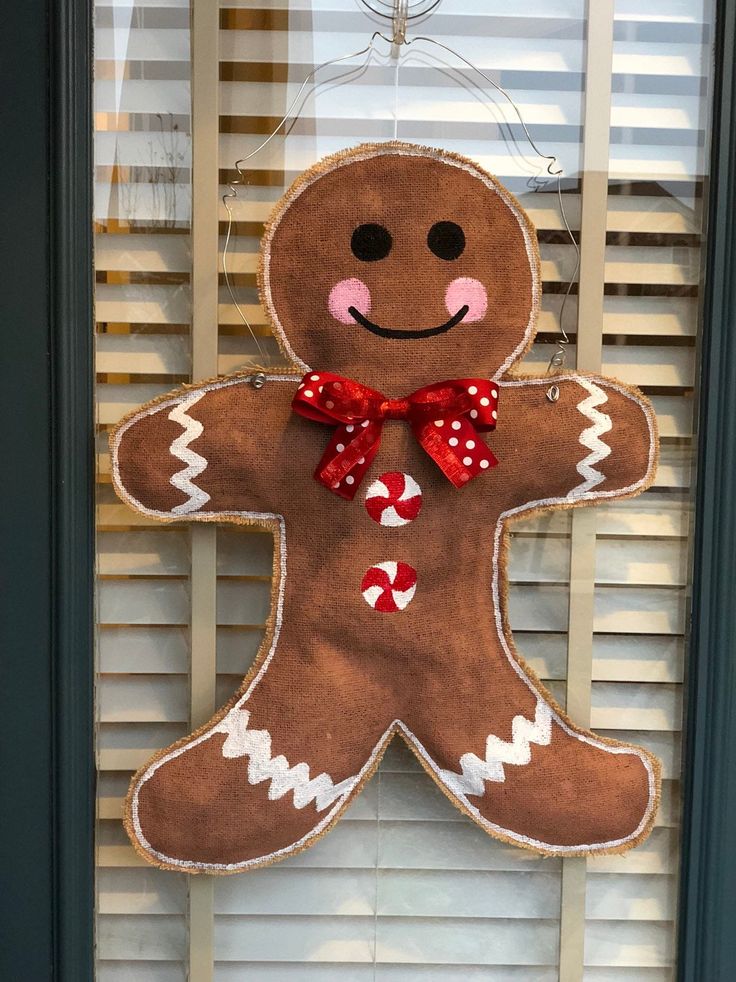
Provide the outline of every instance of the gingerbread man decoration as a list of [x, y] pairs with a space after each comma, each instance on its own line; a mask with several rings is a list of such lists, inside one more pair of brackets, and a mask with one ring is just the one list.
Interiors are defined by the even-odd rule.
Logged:
[[644, 840], [653, 825], [660, 789], [659, 764], [646, 750], [595, 735], [571, 721], [516, 654], [508, 619], [506, 568], [509, 524], [536, 511], [577, 507], [638, 494], [653, 481], [658, 448], [652, 405], [637, 391], [614, 380], [571, 372], [558, 376], [559, 401], [547, 399], [550, 378], [517, 375], [513, 370], [532, 343], [540, 298], [540, 265], [534, 229], [513, 196], [474, 162], [451, 153], [396, 142], [364, 146], [327, 158], [299, 178], [278, 205], [264, 234], [259, 282], [262, 300], [292, 369], [255, 385], [252, 371], [186, 387], [144, 406], [119, 424], [111, 438], [114, 488], [131, 507], [158, 520], [251, 523], [272, 530], [276, 540], [272, 610], [262, 649], [237, 694], [203, 728], [154, 756], [134, 777], [126, 806], [126, 827], [135, 846], [151, 863], [171, 869], [228, 873], [269, 864], [314, 844], [338, 819], [374, 771], [391, 739], [399, 734], [451, 802], [494, 837], [543, 853], [569, 856], [621, 852]]

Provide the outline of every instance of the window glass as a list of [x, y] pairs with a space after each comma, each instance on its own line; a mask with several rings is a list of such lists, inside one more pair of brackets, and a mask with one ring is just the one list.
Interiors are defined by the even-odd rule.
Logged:
[[[446, 0], [409, 29], [453, 48], [509, 93], [539, 149], [560, 161], [565, 216], [581, 246], [580, 282], [564, 307], [568, 367], [606, 373], [640, 387], [655, 403], [662, 440], [656, 485], [638, 499], [527, 520], [515, 526], [510, 559], [510, 615], [519, 651], [577, 722], [651, 748], [664, 763], [663, 802], [652, 837], [625, 857], [547, 860], [490, 839], [449, 805], [402, 745], [392, 745], [376, 775], [338, 826], [312, 849], [270, 868], [215, 880], [153, 869], [136, 856], [121, 825], [122, 803], [131, 774], [153, 754], [205, 720], [235, 689], [259, 647], [270, 602], [271, 535], [256, 530], [159, 525], [125, 509], [112, 492], [106, 433], [127, 411], [184, 381], [255, 364], [261, 347], [279, 361], [254, 282], [259, 239], [272, 206], [295, 177], [324, 154], [359, 143], [396, 138], [443, 147], [476, 159], [516, 194], [539, 230], [544, 288], [538, 338], [522, 369], [543, 374], [558, 341], [561, 304], [576, 263], [553, 182], [538, 181], [545, 168], [530, 146], [513, 105], [453, 53], [419, 40], [399, 54], [379, 38], [370, 57], [361, 52], [375, 30], [391, 26], [357, 0], [230, 0], [208, 14], [182, 0], [96, 0], [96, 197], [99, 617], [98, 736], [98, 977], [102, 982], [248, 979], [254, 982], [467, 982], [667, 982], [674, 980], [683, 666], [690, 535], [695, 383], [712, 28], [709, 0], [531, 0], [519, 11], [498, 0]], [[237, 174], [233, 165], [265, 140], [316, 65], [354, 52], [305, 89], [296, 120], [243, 168], [246, 182], [233, 205], [232, 278], [236, 298], [259, 340], [255, 342], [224, 285], [221, 259], [203, 231], [216, 220], [222, 249], [228, 216], [219, 198]]]

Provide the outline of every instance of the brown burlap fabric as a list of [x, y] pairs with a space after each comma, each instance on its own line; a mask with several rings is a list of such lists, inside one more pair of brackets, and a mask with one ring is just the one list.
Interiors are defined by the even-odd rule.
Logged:
[[[133, 508], [160, 520], [249, 522], [271, 528], [276, 537], [273, 602], [268, 631], [256, 663], [231, 701], [203, 729], [157, 754], [134, 778], [126, 807], [126, 827], [137, 850], [156, 866], [227, 873], [267, 864], [305, 848], [333, 825], [373, 771], [393, 734], [400, 734], [450, 800], [493, 836], [547, 854], [578, 855], [625, 851], [648, 836], [659, 798], [659, 764], [647, 751], [591, 734], [570, 721], [515, 653], [507, 616], [507, 527], [517, 516], [636, 495], [652, 482], [658, 453], [652, 405], [638, 392], [614, 380], [568, 373], [559, 377], [560, 401], [545, 398], [550, 379], [520, 377], [510, 371], [531, 344], [541, 293], [535, 231], [513, 197], [468, 159], [409, 144], [366, 145], [327, 159], [300, 177], [276, 208], [262, 246], [261, 296], [294, 369], [255, 389], [244, 374], [180, 389], [128, 416], [111, 437], [116, 492]], [[303, 372], [310, 371], [306, 385], [320, 386], [320, 369], [355, 379], [395, 399], [441, 379], [492, 379], [499, 391], [499, 425], [467, 451], [482, 454], [485, 441], [500, 461], [457, 491], [418, 444], [404, 420], [385, 422], [382, 445], [353, 501], [342, 499], [312, 478], [332, 430], [295, 414], [290, 406]]]

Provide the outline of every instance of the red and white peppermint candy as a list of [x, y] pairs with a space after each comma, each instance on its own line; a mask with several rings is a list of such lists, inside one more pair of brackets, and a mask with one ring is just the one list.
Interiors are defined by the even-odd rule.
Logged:
[[400, 472], [388, 472], [383, 474], [368, 487], [366, 494], [365, 506], [371, 518], [380, 525], [394, 528], [408, 524], [416, 518], [421, 510], [422, 500], [421, 488], [410, 475]]
[[373, 609], [383, 612], [395, 612], [405, 609], [415, 594], [417, 579], [416, 571], [406, 563], [393, 561], [385, 561], [370, 567], [366, 572], [361, 583], [362, 596]]

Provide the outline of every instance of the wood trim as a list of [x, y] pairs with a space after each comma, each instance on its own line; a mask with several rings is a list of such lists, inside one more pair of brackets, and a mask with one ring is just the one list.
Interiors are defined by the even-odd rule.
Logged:
[[60, 3], [49, 2], [50, 50], [50, 228], [49, 279], [51, 291], [50, 342], [52, 476], [51, 493], [52, 538], [51, 649], [54, 827], [54, 979], [77, 982], [94, 977], [94, 828], [95, 806], [94, 709], [95, 542], [94, 503], [95, 466], [94, 447], [94, 340], [92, 89], [93, 69], [91, 0], [70, 0]]
[[[576, 337], [577, 371], [601, 372], [608, 190], [609, 145], [614, 25], [614, 0], [588, 0], [586, 13], [587, 31], [581, 196], [580, 259]], [[592, 678], [597, 509], [579, 509], [571, 515], [566, 712], [580, 726], [590, 728]], [[562, 859], [559, 974], [560, 982], [582, 982], [584, 976], [587, 878], [587, 859], [580, 857]]]
[[[192, 380], [216, 376], [218, 369], [219, 169], [219, 13], [217, 5], [205, 0], [192, 0], [191, 33], [192, 73], [192, 326]], [[190, 719], [192, 730], [200, 727], [214, 714], [216, 707], [216, 657], [217, 529], [212, 526], [190, 528], [191, 560], [190, 665]], [[214, 889], [212, 876], [200, 875], [189, 880], [189, 977], [192, 982], [211, 982], [214, 977]]]
[[0, 977], [78, 982], [93, 978], [93, 833], [94, 827], [93, 692], [93, 522], [92, 301], [91, 8], [87, 0], [31, 0], [5, 10], [0, 55], [6, 99], [5, 132], [9, 138], [0, 160], [0, 183], [4, 195], [1, 279], [3, 302], [3, 483], [0, 489], [4, 570], [0, 616], [3, 671], [0, 706], [3, 729], [0, 795], [3, 801], [3, 941], [0, 947]]
[[678, 982], [702, 982], [733, 977], [736, 958], [736, 932], [732, 929], [736, 902], [736, 847], [732, 838], [736, 827], [736, 660], [733, 655], [736, 626], [734, 587], [736, 580], [736, 30], [736, 0], [717, 0], [710, 167], [698, 427], [698, 476], [696, 492], [692, 613], [687, 688], [682, 878], [680, 904]]
[[3, 299], [3, 383], [0, 393], [3, 420], [16, 424], [1, 427], [0, 450], [4, 461], [12, 461], [12, 473], [6, 472], [0, 490], [4, 574], [0, 594], [0, 647], [3, 669], [0, 704], [3, 732], [13, 738], [0, 741], [0, 794], [4, 803], [0, 856], [3, 873], [2, 909], [3, 941], [0, 945], [0, 978], [47, 978], [52, 959], [53, 887], [53, 815], [49, 779], [51, 773], [50, 660], [51, 629], [49, 611], [51, 585], [50, 464], [50, 384], [48, 364], [50, 286], [41, 272], [48, 269], [47, 245], [49, 197], [47, 182], [49, 129], [47, 27], [47, 0], [32, 0], [4, 11], [4, 29], [0, 34], [0, 68], [4, 92], [14, 92], [4, 105], [4, 130], [13, 151], [0, 154], [0, 184], [5, 202], [0, 250], [0, 287]]

